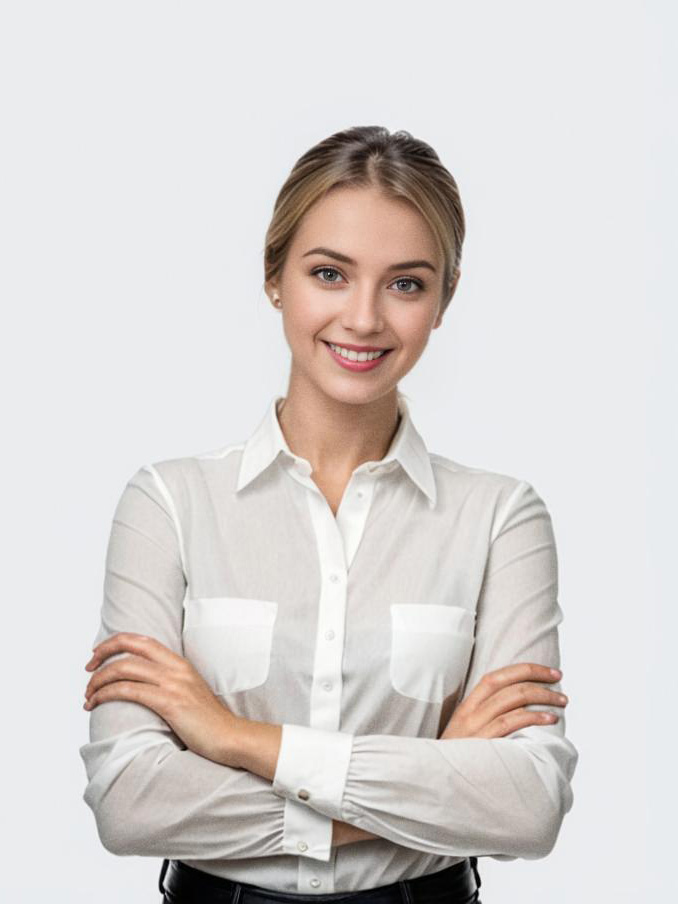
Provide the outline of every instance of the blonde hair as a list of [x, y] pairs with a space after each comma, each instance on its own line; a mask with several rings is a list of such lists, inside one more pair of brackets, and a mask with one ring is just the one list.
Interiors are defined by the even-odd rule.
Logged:
[[437, 240], [444, 262], [440, 313], [444, 312], [453, 294], [453, 285], [458, 274], [465, 231], [465, 220], [457, 183], [431, 146], [404, 130], [393, 132], [382, 126], [356, 126], [333, 134], [306, 151], [297, 161], [279, 192], [265, 239], [264, 258], [265, 284], [282, 272], [289, 247], [303, 217], [312, 205], [332, 189], [344, 187], [378, 187], [390, 198], [408, 200], [424, 217]]

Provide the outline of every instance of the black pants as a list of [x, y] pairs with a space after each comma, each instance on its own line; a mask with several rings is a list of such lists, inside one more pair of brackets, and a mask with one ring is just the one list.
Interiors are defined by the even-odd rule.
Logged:
[[215, 876], [189, 866], [180, 861], [164, 859], [159, 879], [159, 888], [163, 895], [163, 904], [294, 904], [298, 902], [305, 904], [333, 904], [340, 901], [346, 904], [482, 904], [478, 890], [481, 884], [476, 857], [471, 857], [450, 867], [435, 873], [362, 891], [322, 894], [303, 894], [280, 892]]

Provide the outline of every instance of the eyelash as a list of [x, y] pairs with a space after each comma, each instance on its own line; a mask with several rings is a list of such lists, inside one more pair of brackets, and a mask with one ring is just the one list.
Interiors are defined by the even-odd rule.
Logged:
[[[399, 277], [394, 281], [396, 282], [404, 280], [414, 283], [421, 292], [425, 287], [424, 283], [419, 279], [412, 277]], [[311, 272], [312, 276], [324, 271], [332, 271], [342, 275], [338, 269], [332, 266], [322, 266], [314, 268]], [[410, 291], [411, 292], [399, 292], [399, 294], [407, 295], [416, 294]], [[328, 285], [332, 284], [331, 282], [324, 280], [318, 280]]]

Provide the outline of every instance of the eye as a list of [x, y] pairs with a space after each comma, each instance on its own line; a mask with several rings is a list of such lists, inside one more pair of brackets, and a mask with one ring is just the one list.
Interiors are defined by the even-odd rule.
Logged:
[[[337, 269], [333, 267], [329, 266], [322, 266], [324, 267], [319, 267], [312, 270], [310, 274], [314, 275], [322, 273], [329, 273], [341, 275]], [[337, 279], [326, 279], [322, 278], [320, 281], [330, 284], [337, 282]]]
[[[328, 284], [338, 284], [337, 275], [343, 279], [340, 273], [335, 267], [329, 266], [315, 267], [311, 272], [311, 275], [329, 274], [335, 276], [335, 278], [327, 279], [323, 277], [319, 280]], [[398, 294], [413, 294], [424, 289], [425, 287], [424, 283], [419, 279], [407, 277], [401, 277], [396, 280], [394, 284], [410, 284], [413, 288], [407, 291], [398, 290]]]
[[[424, 284], [419, 280], [414, 278], [406, 277], [400, 277], [394, 282], [399, 283], [409, 283], [414, 285], [416, 291], [424, 289]], [[414, 292], [410, 291], [406, 291], [401, 294], [414, 294]]]

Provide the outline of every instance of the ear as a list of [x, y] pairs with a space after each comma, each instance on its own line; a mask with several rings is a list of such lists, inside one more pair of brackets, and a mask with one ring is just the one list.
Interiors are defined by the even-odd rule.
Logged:
[[265, 283], [265, 291], [272, 304], [275, 297], [280, 295], [278, 276], [272, 278], [272, 279]]
[[456, 268], [453, 277], [451, 281], [447, 305], [443, 311], [442, 306], [442, 301], [439, 307], [439, 312], [435, 322], [433, 325], [432, 329], [438, 328], [442, 322], [444, 314], [452, 300], [457, 287], [461, 272], [460, 268]]

